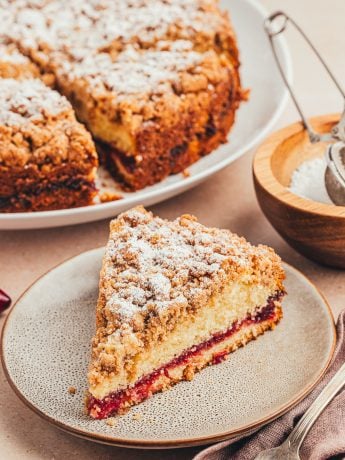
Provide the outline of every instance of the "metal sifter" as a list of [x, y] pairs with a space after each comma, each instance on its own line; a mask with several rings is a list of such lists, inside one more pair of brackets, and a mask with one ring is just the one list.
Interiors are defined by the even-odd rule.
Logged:
[[[308, 134], [311, 143], [324, 142], [329, 142], [325, 155], [327, 166], [325, 174], [325, 184], [329, 195], [332, 201], [338, 205], [345, 205], [345, 93], [321, 56], [312, 43], [295, 21], [283, 12], [279, 11], [269, 16], [264, 23], [265, 29], [268, 35], [275, 59], [282, 77], [294, 103], [301, 117], [302, 122]], [[331, 132], [327, 133], [318, 133], [314, 131], [304, 114], [289, 82], [279, 59], [275, 45], [275, 37], [285, 31], [288, 23], [291, 23], [301, 35], [313, 51], [321, 63], [341, 94], [344, 102], [344, 110], [339, 122], [331, 128]]]

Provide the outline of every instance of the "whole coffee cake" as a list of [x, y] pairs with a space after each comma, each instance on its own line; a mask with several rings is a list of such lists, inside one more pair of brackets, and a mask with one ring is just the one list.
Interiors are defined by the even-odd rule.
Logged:
[[160, 181], [170, 174], [178, 173], [226, 141], [227, 134], [234, 122], [236, 110], [246, 95], [240, 84], [238, 51], [235, 35], [227, 14], [221, 11], [216, 0], [76, 0], [72, 2], [65, 0], [0, 0], [0, 42], [10, 49], [3, 54], [30, 67], [24, 71], [13, 65], [1, 73], [2, 63], [0, 58], [0, 76], [20, 78], [26, 73], [29, 77], [38, 77], [59, 91], [69, 99], [80, 121], [84, 123], [93, 136], [101, 161], [126, 190], [137, 190]]

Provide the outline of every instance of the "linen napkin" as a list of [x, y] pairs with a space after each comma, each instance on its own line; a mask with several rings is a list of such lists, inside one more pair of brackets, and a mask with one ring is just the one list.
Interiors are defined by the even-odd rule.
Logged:
[[[252, 434], [219, 443], [205, 449], [195, 456], [193, 460], [252, 460], [263, 450], [280, 445], [290, 433], [300, 418], [340, 367], [345, 361], [345, 311], [344, 309], [337, 320], [337, 343], [332, 361], [323, 379], [305, 399], [283, 416]], [[343, 388], [326, 408], [316, 421], [306, 437], [300, 450], [300, 455], [303, 460], [324, 460], [334, 457], [345, 458], [345, 385]]]

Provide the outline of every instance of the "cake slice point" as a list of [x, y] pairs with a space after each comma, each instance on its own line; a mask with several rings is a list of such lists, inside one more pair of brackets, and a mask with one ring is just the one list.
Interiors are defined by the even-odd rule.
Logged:
[[280, 258], [270, 248], [260, 245], [256, 247], [231, 232], [203, 226], [193, 216], [185, 215], [171, 222], [154, 216], [140, 206], [122, 214], [111, 223], [110, 235], [102, 265], [96, 324], [97, 328], [92, 347], [92, 360], [89, 373], [89, 395], [87, 399], [87, 409], [92, 418], [100, 419], [127, 411], [130, 406], [139, 403], [157, 392], [162, 391], [183, 380], [191, 380], [194, 374], [206, 366], [222, 362], [230, 353], [275, 326], [282, 317], [281, 300], [285, 293], [283, 284], [284, 276]]

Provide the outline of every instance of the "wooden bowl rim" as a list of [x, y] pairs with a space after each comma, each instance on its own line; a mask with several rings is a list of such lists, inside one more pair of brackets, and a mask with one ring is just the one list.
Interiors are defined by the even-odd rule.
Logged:
[[[264, 189], [275, 199], [294, 208], [307, 213], [330, 217], [345, 218], [345, 206], [339, 206], [312, 201], [296, 195], [291, 192], [278, 181], [272, 171], [270, 161], [273, 154], [278, 146], [286, 139], [305, 130], [301, 122], [295, 122], [273, 133], [260, 145], [255, 153], [253, 161], [253, 174], [255, 178]], [[334, 123], [340, 119], [340, 113], [335, 114], [330, 114], [313, 117], [308, 120], [313, 124], [319, 124]], [[264, 175], [259, 171], [265, 171]]]

